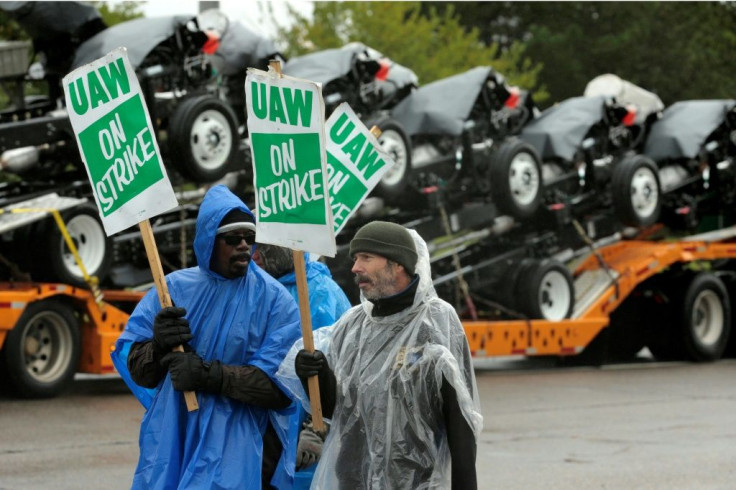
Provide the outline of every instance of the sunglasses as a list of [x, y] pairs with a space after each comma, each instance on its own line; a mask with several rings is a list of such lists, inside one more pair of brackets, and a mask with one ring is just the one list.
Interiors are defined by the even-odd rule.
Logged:
[[246, 244], [250, 246], [255, 243], [255, 234], [253, 233], [242, 235], [218, 235], [218, 238], [222, 239], [226, 244], [233, 247], [239, 245], [241, 241], [245, 240]]

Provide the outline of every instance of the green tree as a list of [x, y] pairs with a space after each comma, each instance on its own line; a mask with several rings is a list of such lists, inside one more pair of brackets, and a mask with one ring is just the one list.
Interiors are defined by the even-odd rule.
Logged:
[[542, 67], [540, 63], [534, 63], [526, 56], [522, 43], [513, 43], [508, 50], [501, 51], [496, 43], [488, 45], [480, 41], [478, 29], [465, 29], [452, 7], [440, 11], [430, 8], [424, 13], [421, 2], [315, 2], [312, 19], [308, 18], [290, 8], [293, 21], [290, 27], [278, 29], [279, 39], [284, 41], [286, 55], [291, 57], [319, 50], [340, 47], [349, 42], [358, 41], [378, 50], [396, 62], [413, 69], [422, 84], [460, 73], [477, 66], [489, 65], [505, 76], [510, 83], [528, 89], [535, 89], [535, 100], [543, 100], [547, 95], [544, 86], [538, 84], [538, 75]]
[[116, 24], [145, 16], [140, 9], [143, 2], [137, 1], [127, 1], [112, 3], [97, 1], [92, 1], [91, 4], [96, 7], [102, 18], [108, 27]]
[[642, 87], [656, 92], [667, 105], [679, 100], [702, 98], [733, 98], [736, 93], [736, 55], [736, 2], [724, 2], [452, 2], [432, 3], [433, 8], [454, 10], [467, 30], [478, 29], [480, 38], [485, 42], [498, 42], [502, 50], [515, 42], [522, 42], [526, 45], [525, 55], [544, 66], [539, 76], [551, 93], [549, 103], [582, 94], [588, 81], [601, 73], [613, 73]]

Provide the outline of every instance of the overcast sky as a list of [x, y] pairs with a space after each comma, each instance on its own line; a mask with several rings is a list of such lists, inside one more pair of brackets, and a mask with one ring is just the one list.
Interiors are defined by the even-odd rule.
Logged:
[[[312, 1], [302, 0], [220, 0], [219, 7], [230, 19], [239, 21], [251, 29], [267, 37], [273, 37], [276, 29], [267, 13], [270, 6], [278, 23], [286, 25], [287, 13], [286, 4], [290, 5], [304, 14], [309, 15], [312, 10]], [[199, 0], [150, 0], [142, 4], [141, 9], [145, 15], [149, 17], [182, 14], [196, 15], [199, 10]]]

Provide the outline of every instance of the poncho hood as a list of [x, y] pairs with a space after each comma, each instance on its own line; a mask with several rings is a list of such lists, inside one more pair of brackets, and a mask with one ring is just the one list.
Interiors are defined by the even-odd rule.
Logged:
[[217, 278], [225, 279], [210, 269], [210, 262], [213, 252], [217, 228], [224, 217], [234, 209], [238, 209], [254, 217], [249, 208], [224, 185], [217, 185], [210, 189], [201, 203], [197, 219], [194, 243], [194, 250], [200, 269]]

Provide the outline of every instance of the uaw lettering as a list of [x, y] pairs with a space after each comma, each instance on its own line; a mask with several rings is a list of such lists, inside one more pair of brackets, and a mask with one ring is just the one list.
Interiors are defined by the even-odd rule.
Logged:
[[351, 162], [356, 165], [358, 169], [366, 181], [370, 180], [373, 175], [379, 170], [386, 165], [385, 160], [381, 159], [379, 154], [363, 133], [357, 129], [355, 124], [351, 121], [346, 113], [342, 113], [335, 125], [331, 128], [329, 137], [334, 143], [338, 145], [343, 153], [347, 155]]
[[289, 127], [312, 128], [313, 92], [294, 88], [271, 85], [253, 80], [250, 84], [252, 100], [252, 111], [256, 118], [266, 122], [277, 124], [283, 131], [260, 133], [255, 130], [250, 131], [255, 170], [259, 219], [268, 222], [326, 224], [327, 218], [324, 205], [325, 191], [323, 184], [319, 132], [289, 132]]
[[[139, 92], [96, 121], [78, 134], [81, 147], [86, 158], [90, 176], [99, 206], [105, 217], [133, 198], [143, 189], [164, 178], [141, 96]], [[131, 90], [123, 59], [119, 59], [68, 82], [66, 87], [71, 101], [72, 110], [79, 115], [127, 95]]]

